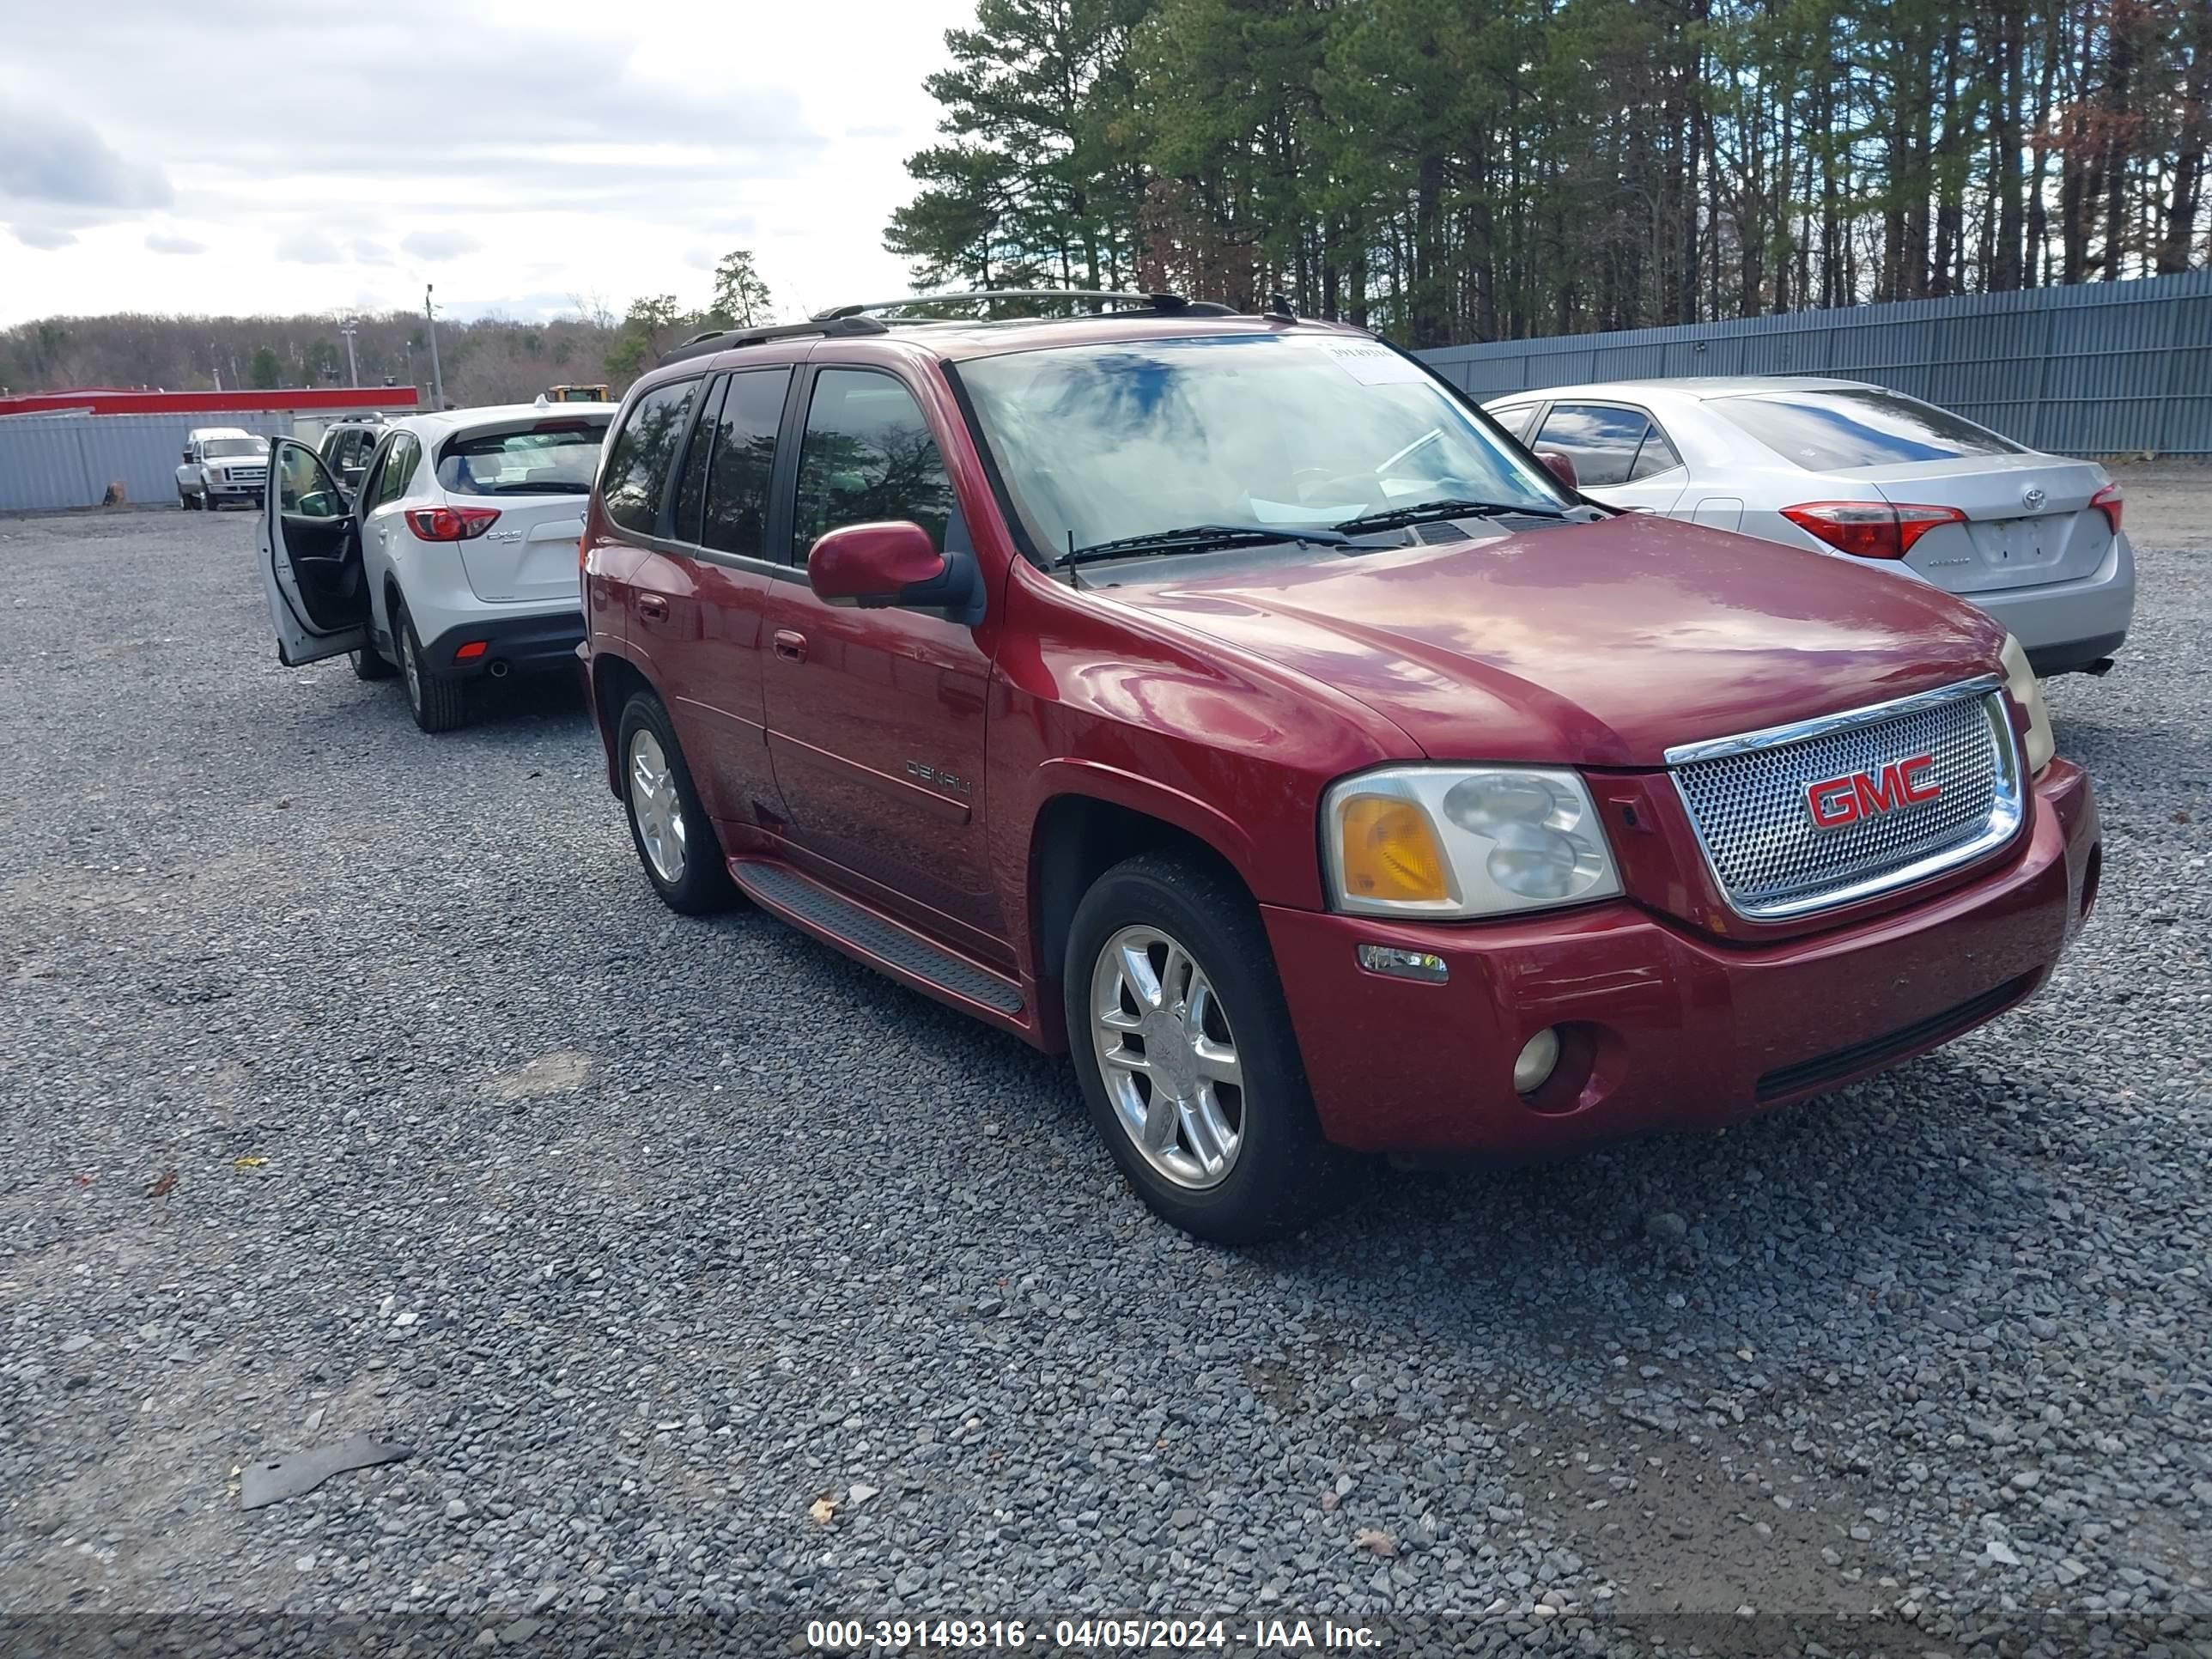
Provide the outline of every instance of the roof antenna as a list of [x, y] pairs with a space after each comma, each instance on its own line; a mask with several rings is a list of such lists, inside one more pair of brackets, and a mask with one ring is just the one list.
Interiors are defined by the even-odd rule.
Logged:
[[1267, 315], [1285, 320], [1295, 322], [1297, 318], [1289, 296], [1279, 290], [1269, 295]]

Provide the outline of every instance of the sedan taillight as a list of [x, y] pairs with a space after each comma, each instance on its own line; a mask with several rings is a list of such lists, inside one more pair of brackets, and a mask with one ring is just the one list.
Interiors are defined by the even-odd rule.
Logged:
[[499, 510], [486, 507], [441, 506], [406, 509], [404, 516], [410, 531], [418, 539], [436, 543], [456, 542], [481, 536], [500, 516]]
[[2112, 534], [2117, 537], [2121, 530], [2124, 501], [2124, 491], [2118, 483], [2109, 483], [2092, 495], [2089, 505], [2102, 511], [2107, 518]]
[[1966, 514], [1957, 507], [1857, 501], [1822, 501], [1784, 507], [1782, 515], [1822, 542], [1851, 556], [1870, 558], [1902, 559], [1922, 536], [1942, 524], [1966, 522]]

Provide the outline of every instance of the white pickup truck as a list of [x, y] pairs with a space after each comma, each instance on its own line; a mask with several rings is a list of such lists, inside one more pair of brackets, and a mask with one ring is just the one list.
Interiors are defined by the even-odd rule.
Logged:
[[267, 488], [269, 440], [234, 427], [191, 429], [182, 453], [183, 462], [175, 473], [180, 507], [185, 510], [209, 510], [229, 502], [260, 507]]

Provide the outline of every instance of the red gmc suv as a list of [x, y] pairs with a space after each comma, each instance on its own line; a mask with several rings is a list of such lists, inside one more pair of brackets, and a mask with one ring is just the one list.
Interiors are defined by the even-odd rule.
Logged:
[[1358, 1154], [1550, 1150], [1656, 1127], [1716, 1124], [1847, 1083], [1947, 1041], [2033, 995], [2096, 897], [2100, 831], [2087, 780], [2059, 758], [2024, 655], [1981, 611], [1889, 571], [1589, 502], [1424, 366], [1362, 331], [1162, 296], [1099, 298], [1099, 314], [1065, 320], [889, 322], [860, 307], [796, 326], [702, 336], [630, 391], [608, 447], [582, 538], [589, 678], [610, 769], [648, 879], [673, 909], [696, 914], [743, 896], [896, 979], [1074, 1062], [1098, 1129], [1130, 1183], [1159, 1214], [1198, 1236], [1240, 1242], [1301, 1225], [1346, 1191]]

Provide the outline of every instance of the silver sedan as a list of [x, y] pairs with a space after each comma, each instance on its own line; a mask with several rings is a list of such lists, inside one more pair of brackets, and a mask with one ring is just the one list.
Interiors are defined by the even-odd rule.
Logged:
[[2121, 490], [2099, 465], [2036, 453], [1936, 405], [1881, 387], [1834, 379], [1747, 377], [1619, 382], [1545, 388], [1489, 400], [1486, 410], [1535, 453], [1565, 456], [1581, 490], [1607, 506], [1657, 513], [1839, 557], [1860, 558], [1945, 588], [1990, 612], [2021, 642], [2037, 674], [2105, 671], [2126, 635], [2134, 607], [2134, 559], [2122, 523]]

